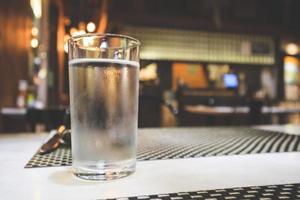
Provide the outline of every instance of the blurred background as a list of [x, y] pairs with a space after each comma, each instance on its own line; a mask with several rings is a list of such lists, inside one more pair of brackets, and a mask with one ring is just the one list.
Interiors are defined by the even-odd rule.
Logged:
[[220, 126], [300, 123], [300, 91], [300, 28], [299, 24], [300, 14], [300, 1], [294, 0], [177, 0], [153, 1], [139, 0], [12, 0], [0, 2], [0, 107], [1, 111], [0, 122], [0, 132], [15, 132], [34, 131], [38, 132], [53, 129], [63, 122], [65, 110], [69, 105], [68, 65], [66, 41], [72, 36], [88, 33], [114, 33], [130, 35], [139, 39], [142, 44], [140, 54], [141, 60], [139, 110], [139, 127], [202, 126]]

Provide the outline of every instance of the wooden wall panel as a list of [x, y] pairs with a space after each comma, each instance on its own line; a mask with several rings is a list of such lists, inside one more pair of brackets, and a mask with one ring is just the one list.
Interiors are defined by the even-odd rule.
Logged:
[[16, 98], [18, 87], [18, 81], [21, 79], [27, 79], [28, 73], [28, 55], [30, 48], [31, 13], [30, 6], [28, 0], [12, 0], [8, 1], [0, 1], [0, 108], [6, 106], [15, 106]]

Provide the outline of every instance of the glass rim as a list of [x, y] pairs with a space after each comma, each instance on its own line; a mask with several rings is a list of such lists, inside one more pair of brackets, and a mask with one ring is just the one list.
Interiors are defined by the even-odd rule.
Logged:
[[[78, 36], [73, 36], [68, 39], [68, 43], [73, 43], [79, 39], [89, 37], [95, 36], [102, 37], [100, 36], [109, 37], [115, 37], [122, 38], [133, 41], [135, 42], [131, 45], [130, 44], [131, 49], [132, 47], [136, 47], [140, 46], [141, 42], [137, 39], [133, 37], [121, 34], [104, 33], [84, 33], [86, 34], [76, 35]], [[117, 48], [115, 47], [108, 47], [105, 49], [112, 49]], [[116, 47], [118, 48], [122, 48], [124, 47]]]

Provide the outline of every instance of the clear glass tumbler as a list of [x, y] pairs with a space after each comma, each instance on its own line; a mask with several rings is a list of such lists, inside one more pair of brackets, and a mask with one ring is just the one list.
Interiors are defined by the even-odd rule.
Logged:
[[69, 40], [69, 72], [70, 94], [71, 125], [72, 139], [72, 154], [74, 174], [82, 179], [95, 180], [109, 180], [124, 177], [134, 172], [136, 163], [136, 146], [137, 128], [139, 73], [139, 41], [133, 38], [124, 35], [104, 34], [87, 34], [79, 36], [73, 37]]

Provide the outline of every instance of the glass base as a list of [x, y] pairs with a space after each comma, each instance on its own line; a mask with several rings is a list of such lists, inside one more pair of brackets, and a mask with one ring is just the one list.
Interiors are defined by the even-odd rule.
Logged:
[[74, 175], [81, 179], [90, 180], [101, 181], [112, 180], [122, 178], [127, 176], [135, 172], [135, 162], [130, 164], [124, 165], [124, 163], [118, 165], [116, 164], [112, 164], [108, 165], [108, 164], [99, 165], [79, 166], [81, 167], [75, 166], [73, 166], [73, 171]]

